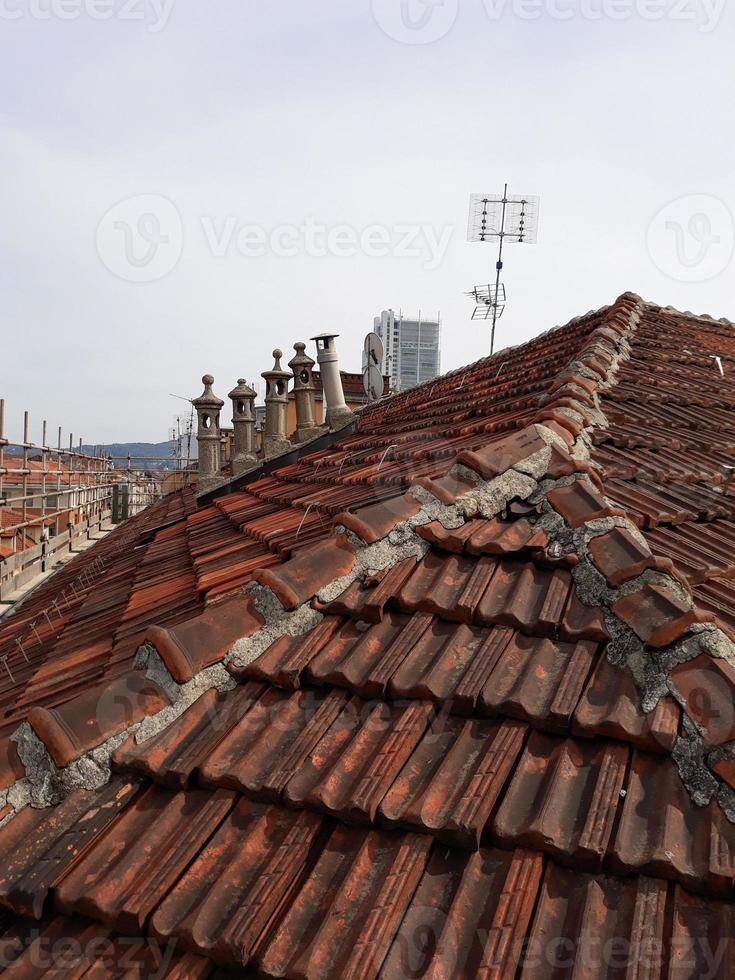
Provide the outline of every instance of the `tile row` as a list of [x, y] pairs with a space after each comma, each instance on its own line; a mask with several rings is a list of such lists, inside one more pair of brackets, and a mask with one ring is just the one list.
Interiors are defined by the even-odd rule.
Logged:
[[[9, 877], [23, 868], [16, 859], [0, 880], [0, 899], [7, 908], [27, 914], [33, 897], [49, 895], [68, 930], [85, 916], [104, 927], [98, 934], [146, 935], [162, 945], [174, 941], [177, 956], [196, 955], [224, 964], [255, 966], [265, 976], [343, 977], [472, 977], [480, 975], [547, 977], [562, 968], [559, 957], [606, 977], [623, 968], [658, 977], [687, 977], [711, 955], [721, 970], [733, 957], [733, 903], [692, 893], [651, 874], [655, 861], [641, 868], [643, 875], [592, 874], [566, 868], [551, 857], [525, 846], [460, 851], [422, 834], [349, 827], [313, 813], [261, 804], [225, 791], [176, 793], [153, 787], [130, 797], [112, 825], [82, 846], [78, 822], [65, 836], [58, 831], [46, 854], [57, 859], [25, 868], [25, 876], [9, 886]], [[43, 898], [35, 903], [35, 917], [42, 917]], [[88, 807], [94, 808], [94, 794], [86, 794]], [[674, 844], [673, 827], [663, 843]], [[72, 853], [63, 854], [63, 839]]]

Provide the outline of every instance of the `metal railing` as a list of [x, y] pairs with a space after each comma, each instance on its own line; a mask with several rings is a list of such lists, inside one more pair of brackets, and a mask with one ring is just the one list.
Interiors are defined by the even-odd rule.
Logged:
[[30, 565], [41, 564], [39, 571], [44, 571], [47, 558], [63, 548], [71, 546], [76, 538], [108, 523], [116, 523], [136, 513], [161, 496], [161, 484], [145, 472], [145, 465], [159, 460], [130, 457], [113, 457], [98, 446], [85, 449], [82, 438], [76, 446], [72, 434], [67, 445], [62, 446], [62, 428], [58, 428], [56, 446], [48, 445], [48, 423], [43, 419], [41, 444], [30, 441], [30, 412], [23, 412], [22, 438], [17, 441], [8, 438], [5, 427], [5, 402], [0, 398], [0, 543], [5, 546], [0, 553], [0, 586], [7, 593], [8, 581]]

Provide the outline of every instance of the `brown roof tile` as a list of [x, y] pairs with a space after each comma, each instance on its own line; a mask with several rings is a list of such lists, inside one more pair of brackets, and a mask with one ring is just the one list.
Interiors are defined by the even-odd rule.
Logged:
[[258, 956], [259, 968], [272, 975], [318, 976], [330, 980], [345, 977], [364, 978], [376, 976], [395, 936], [428, 860], [431, 839], [421, 835], [407, 834], [383, 835], [370, 831], [336, 827], [302, 889], [284, 916], [279, 927]]
[[355, 550], [345, 534], [341, 534], [330, 538], [302, 552], [282, 565], [254, 573], [254, 580], [272, 589], [286, 610], [292, 610], [312, 598], [326, 585], [350, 572], [354, 566]]
[[646, 751], [671, 753], [678, 734], [681, 710], [672, 697], [664, 697], [654, 710], [645, 714], [640, 705], [640, 697], [631, 673], [629, 669], [611, 664], [605, 655], [599, 659], [597, 667], [577, 706], [572, 723], [573, 734], [591, 738], [602, 735], [630, 743]]
[[515, 843], [549, 853], [562, 863], [571, 863], [580, 868], [599, 869], [605, 857], [614, 827], [629, 760], [629, 749], [620, 744], [564, 740], [534, 732], [531, 737], [493, 823], [493, 834], [504, 847]]
[[412, 495], [407, 493], [383, 502], [359, 509], [352, 513], [344, 512], [335, 517], [335, 523], [342, 525], [356, 534], [364, 541], [368, 543], [374, 543], [383, 538], [399, 524], [415, 516], [421, 508], [421, 503]]
[[199, 616], [178, 625], [169, 627], [149, 626], [145, 633], [143, 640], [153, 645], [164, 661], [173, 678], [179, 683], [185, 683], [205, 668], [221, 660], [237, 640], [251, 635], [263, 626], [263, 618], [257, 611], [252, 598], [243, 599], [237, 598], [210, 606]]
[[613, 847], [613, 867], [624, 873], [640, 873], [677, 881], [695, 891], [703, 891], [732, 897], [735, 890], [735, 825], [729, 823], [716, 801], [701, 809], [691, 800], [675, 766], [669, 758], [636, 752], [633, 759], [620, 821]]
[[[0, 828], [0, 941], [31, 938], [24, 915], [37, 916], [40, 936], [15, 958], [25, 976], [44, 940], [98, 937], [121, 949], [119, 928], [175, 945], [165, 976], [273, 975], [336, 977], [612, 976], [683, 977], [707, 967], [700, 950], [732, 932], [734, 830], [717, 801], [696, 806], [671, 757], [682, 710], [670, 696], [646, 715], [629, 667], [612, 666], [604, 648], [617, 613], [650, 646], [666, 645], [697, 619], [676, 582], [692, 582], [706, 616], [735, 631], [735, 594], [727, 545], [735, 504], [726, 473], [735, 447], [735, 380], [718, 372], [704, 350], [735, 357], [731, 325], [662, 310], [627, 294], [613, 306], [441, 379], [363, 409], [355, 432], [231, 484], [198, 505], [191, 491], [173, 495], [130, 521], [42, 585], [0, 629], [0, 744], [34, 708], [57, 727], [50, 743], [70, 756], [116, 729], [127, 710], [97, 695], [128, 674], [143, 637], [154, 638], [177, 681], [197, 674], [260, 624], [242, 590], [253, 579], [270, 586], [288, 610], [308, 601], [325, 617], [303, 636], [284, 636], [247, 666], [228, 665], [239, 686], [227, 692], [208, 691], [147, 742], [130, 737], [114, 755], [112, 780], [101, 790], [68, 795], [56, 808], [22, 811]], [[355, 569], [355, 548], [331, 531], [335, 520], [372, 542], [419, 510], [410, 486], [421, 487], [448, 505], [477, 485], [469, 470], [490, 479], [544, 446], [535, 419], [572, 446], [584, 423], [592, 460], [577, 459], [554, 444], [548, 454], [546, 496], [511, 501], [497, 514], [450, 529], [435, 521], [418, 531], [431, 546], [426, 555], [359, 578], [331, 603], [315, 599], [320, 590]], [[537, 522], [550, 503], [573, 528], [601, 516], [625, 516], [647, 532], [654, 557], [622, 526], [591, 542], [592, 558], [613, 587], [633, 588], [641, 571], [659, 571], [611, 611], [582, 604], [571, 572], [578, 555], [548, 546], [550, 521]], [[678, 668], [671, 683], [712, 744], [727, 739], [728, 680], [718, 662], [707, 659]], [[108, 975], [106, 964], [94, 957], [74, 966], [75, 974]], [[635, 656], [659, 676], [664, 660], [641, 646]], [[728, 754], [710, 754], [715, 774], [729, 781]], [[650, 946], [664, 951], [658, 961], [639, 955]], [[5, 781], [21, 774], [9, 756]], [[156, 969], [150, 947], [141, 976]], [[727, 971], [729, 949], [714, 970]]]
[[674, 688], [685, 701], [688, 715], [698, 724], [710, 745], [721, 745], [735, 740], [735, 668], [723, 659], [717, 659], [705, 653], [692, 660], [679, 665], [673, 669], [670, 675]]
[[62, 767], [81, 757], [85, 752], [167, 706], [170, 702], [164, 690], [139, 671], [131, 671], [104, 685], [92, 689], [56, 708], [33, 707], [28, 714], [29, 722], [57, 765]]
[[210, 837], [212, 832], [232, 809], [235, 799], [234, 794], [220, 790], [213, 792], [194, 790], [177, 793], [153, 786], [140, 795], [126, 808], [115, 825], [114, 834], [99, 837], [84, 855], [73, 864], [56, 888], [56, 905], [62, 912], [85, 914], [123, 932], [136, 934], [143, 928], [148, 916], [176, 882]]
[[3, 858], [0, 864], [0, 900], [4, 906], [20, 914], [40, 918], [48, 892], [78, 860], [138, 791], [138, 782], [114, 777], [107, 785], [96, 791], [76, 790], [54, 808], [44, 810], [26, 807], [0, 831], [0, 848]]
[[427, 831], [448, 844], [472, 849], [478, 847], [485, 824], [521, 751], [527, 728], [521, 723], [509, 721], [501, 723], [447, 717], [434, 724], [421, 740], [381, 803], [379, 813], [383, 824]]
[[622, 597], [615, 602], [612, 607], [613, 612], [622, 620], [648, 645], [659, 648], [668, 646], [681, 637], [701, 617], [669, 587], [655, 582], [646, 582], [640, 589]]

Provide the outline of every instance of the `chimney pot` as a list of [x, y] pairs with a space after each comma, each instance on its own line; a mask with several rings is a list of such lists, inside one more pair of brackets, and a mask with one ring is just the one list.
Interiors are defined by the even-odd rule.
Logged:
[[250, 470], [256, 465], [257, 461], [255, 435], [255, 415], [254, 404], [256, 396], [254, 389], [247, 384], [246, 380], [241, 378], [236, 386], [228, 395], [232, 402], [233, 408], [233, 452], [232, 467], [233, 475], [237, 476]]
[[261, 375], [266, 382], [267, 388], [265, 400], [266, 408], [265, 428], [263, 434], [263, 448], [266, 459], [282, 454], [292, 448], [287, 436], [288, 383], [291, 378], [291, 373], [282, 369], [280, 360], [283, 355], [281, 350], [273, 349], [274, 367]]
[[332, 333], [324, 333], [311, 338], [317, 344], [317, 359], [320, 367], [322, 384], [326, 407], [326, 421], [328, 426], [333, 429], [343, 428], [353, 420], [354, 416], [346, 404], [339, 366], [339, 358], [336, 348], [335, 340], [338, 334]]
[[314, 360], [305, 353], [305, 343], [297, 341], [294, 345], [295, 355], [289, 363], [293, 373], [297, 421], [295, 437], [295, 443], [303, 443], [319, 435], [323, 431], [317, 424], [315, 420], [315, 385], [313, 379]]
[[214, 376], [205, 373], [202, 378], [204, 389], [203, 394], [191, 402], [197, 412], [198, 420], [197, 440], [198, 448], [198, 493], [203, 493], [220, 484], [221, 452], [220, 411], [225, 403], [213, 393]]

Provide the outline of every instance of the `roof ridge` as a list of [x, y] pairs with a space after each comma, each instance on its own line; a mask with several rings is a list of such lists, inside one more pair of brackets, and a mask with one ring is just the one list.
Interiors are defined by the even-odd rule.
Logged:
[[665, 306], [656, 302], [644, 300], [643, 302], [646, 308], [653, 312], [660, 312], [691, 319], [704, 321], [709, 325], [718, 326], [716, 325], [735, 328], [735, 321], [725, 317], [717, 318], [711, 314], [707, 313], [696, 313], [690, 310], [682, 310], [670, 305]]
[[608, 423], [601, 407], [599, 395], [616, 384], [620, 363], [628, 358], [632, 339], [641, 317], [645, 302], [636, 294], [629, 292], [623, 294], [610, 306], [603, 309], [602, 323], [584, 337], [581, 349], [551, 381], [547, 393], [539, 398], [539, 410], [531, 421], [546, 425], [558, 432], [559, 426], [571, 432], [575, 440], [582, 439], [569, 448], [572, 454], [588, 459], [591, 433], [595, 428], [608, 428]]
[[[394, 400], [410, 393], [414, 394], [422, 389], [436, 384], [437, 380], [442, 380], [465, 374], [480, 365], [496, 361], [512, 352], [516, 352], [526, 346], [552, 334], [563, 331], [585, 319], [606, 315], [615, 309], [619, 303], [627, 298], [631, 298], [639, 302], [643, 302], [637, 294], [627, 291], [612, 303], [577, 315], [565, 322], [546, 329], [519, 343], [502, 348], [491, 354], [485, 355], [473, 361], [444, 372], [436, 378], [430, 379], [389, 397]], [[361, 417], [374, 406], [367, 405], [362, 408], [358, 409], [356, 414]]]

